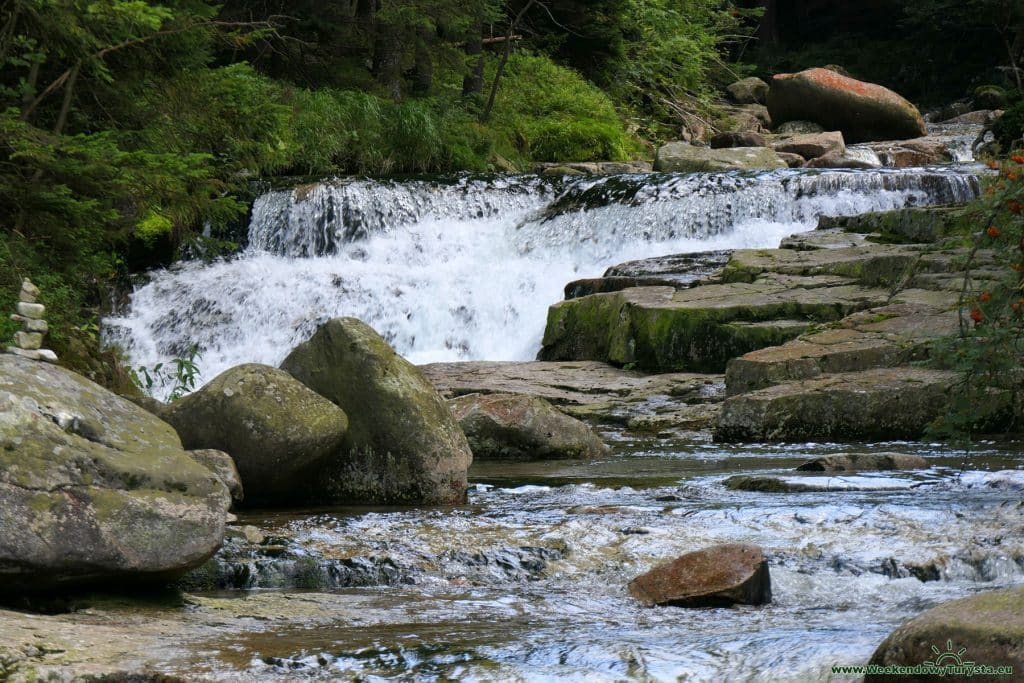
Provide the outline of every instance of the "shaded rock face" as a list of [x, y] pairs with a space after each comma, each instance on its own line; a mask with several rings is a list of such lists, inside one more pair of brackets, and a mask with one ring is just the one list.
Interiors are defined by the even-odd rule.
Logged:
[[607, 454], [608, 449], [596, 434], [584, 423], [560, 412], [544, 399], [516, 394], [474, 394], [456, 398], [450, 402], [451, 409], [467, 437], [475, 459], [563, 459], [600, 457]]
[[823, 133], [794, 135], [775, 142], [772, 146], [776, 152], [783, 153], [796, 154], [808, 160], [826, 155], [831, 153], [839, 155], [845, 154], [846, 149], [842, 133], [833, 131]]
[[826, 69], [816, 68], [793, 74], [778, 74], [773, 79], [766, 104], [772, 119], [777, 124], [793, 120], [810, 120], [830, 130], [841, 130], [847, 143], [914, 138], [926, 135], [927, 131], [923, 118], [916, 107], [896, 93], [879, 85], [855, 80]]
[[657, 150], [654, 166], [654, 170], [662, 172], [714, 172], [736, 170], [756, 170], [786, 168], [787, 166], [771, 149], [760, 147], [736, 147], [724, 149], [714, 149], [692, 145], [682, 142], [669, 142]]
[[247, 364], [227, 370], [196, 392], [173, 403], [163, 411], [162, 418], [174, 426], [187, 449], [214, 449], [227, 452], [235, 462], [248, 495], [247, 503], [278, 504], [301, 500], [309, 483], [307, 468], [329, 457], [340, 448], [349, 421], [342, 410], [283, 371], [265, 365]]
[[761, 79], [756, 77], [748, 77], [735, 82], [727, 87], [726, 90], [731, 100], [738, 104], [765, 104], [768, 95], [769, 87], [767, 83]]
[[230, 498], [224, 486], [211, 472], [187, 456], [174, 430], [156, 417], [86, 379], [64, 369], [11, 356], [0, 356], [0, 591], [30, 591], [97, 581], [168, 580], [204, 563], [221, 545]]
[[766, 143], [765, 137], [757, 132], [728, 132], [720, 133], [712, 137], [709, 142], [709, 146], [713, 149], [733, 148], [742, 147], [764, 147]]
[[825, 132], [825, 129], [819, 124], [812, 121], [796, 120], [781, 122], [775, 130], [776, 133], [784, 135], [816, 134]]
[[466, 471], [472, 459], [468, 442], [448, 407], [419, 369], [397, 354], [373, 329], [355, 318], [338, 318], [323, 324], [311, 339], [297, 347], [284, 361], [281, 367], [300, 381], [344, 410], [349, 416], [349, 428], [338, 452], [318, 469], [311, 482], [318, 500], [337, 503], [421, 504], [454, 504], [464, 502], [467, 489]]
[[815, 458], [797, 467], [797, 471], [828, 472], [874, 471], [924, 469], [928, 467], [927, 462], [924, 457], [916, 454], [894, 453], [850, 453], [825, 456]]
[[[1012, 675], [991, 676], [975, 675], [970, 677], [948, 676], [948, 680], [1018, 680], [1019, 672], [1024, 671], [1024, 587], [983, 593], [966, 598], [945, 603], [927, 611], [896, 629], [878, 646], [869, 663], [884, 666], [915, 666], [927, 661], [943, 664], [957, 664], [950, 656], [938, 663], [933, 645], [938, 651], [940, 657], [951, 649], [955, 654], [962, 648], [966, 649], [959, 660], [992, 667], [1012, 667]], [[917, 675], [900, 676], [899, 680], [916, 681], [937, 680], [935, 675]], [[891, 679], [878, 675], [868, 675], [864, 681], [883, 681]]]
[[670, 562], [659, 565], [630, 582], [628, 589], [631, 595], [648, 606], [711, 607], [739, 604], [760, 605], [771, 603], [771, 584], [767, 562], [760, 548], [750, 544], [727, 544], [685, 554]]
[[729, 398], [724, 402], [715, 435], [718, 441], [795, 440], [810, 438], [918, 438], [929, 424], [945, 411], [948, 399], [947, 392], [956, 377], [952, 373], [913, 367], [898, 367], [843, 373], [773, 386]]
[[200, 449], [186, 452], [188, 456], [211, 471], [225, 486], [230, 494], [233, 502], [237, 504], [244, 500], [244, 491], [240, 475], [234, 462], [229, 454], [215, 449]]

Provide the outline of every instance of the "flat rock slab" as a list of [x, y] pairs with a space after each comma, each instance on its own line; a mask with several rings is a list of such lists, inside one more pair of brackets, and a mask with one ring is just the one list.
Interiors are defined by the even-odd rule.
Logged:
[[874, 477], [838, 476], [797, 477], [760, 476], [737, 475], [722, 481], [725, 487], [732, 490], [767, 493], [797, 493], [816, 492], [883, 491], [904, 490], [916, 487], [919, 483], [908, 479], [894, 479]]
[[759, 170], [788, 168], [787, 164], [771, 149], [763, 147], [737, 147], [717, 149], [692, 145], [684, 142], [668, 142], [657, 150], [654, 163], [654, 170], [661, 172], [718, 172], [738, 170]]
[[783, 345], [756, 350], [734, 359], [729, 363], [726, 374], [728, 394], [734, 395], [789, 381], [808, 379], [831, 373], [850, 372], [901, 365], [926, 358], [931, 344], [937, 339], [957, 333], [959, 321], [955, 297], [951, 294], [912, 290], [906, 290], [893, 298], [904, 301], [855, 313], [821, 330], [804, 335]]
[[813, 459], [797, 467], [797, 471], [820, 472], [881, 471], [894, 470], [905, 470], [926, 469], [928, 465], [926, 459], [921, 455], [892, 452], [882, 452], [880, 453], [847, 453], [824, 456]]
[[955, 373], [916, 367], [897, 367], [829, 375], [802, 381], [788, 382], [728, 398], [723, 405], [715, 435], [718, 441], [783, 441], [832, 438], [841, 439], [858, 439], [919, 438], [929, 424], [947, 408], [947, 391], [956, 379]]
[[837, 276], [796, 276], [768, 273], [750, 282], [741, 281], [705, 285], [683, 290], [664, 287], [640, 287], [564, 301], [550, 307], [540, 360], [594, 360], [633, 366], [649, 372], [721, 372], [730, 359], [756, 349], [782, 344], [807, 330], [799, 322], [828, 322], [862, 309], [886, 304], [890, 295], [885, 290], [858, 286], [853, 279]]
[[[927, 661], [946, 665], [969, 662], [986, 667], [1012, 667], [1012, 674], [1004, 671], [1001, 675], [974, 674], [970, 677], [950, 674], [943, 680], [998, 681], [1019, 680], [1020, 672], [1024, 671], [1024, 586], [1010, 589], [988, 592], [941, 604], [900, 626], [881, 643], [870, 660], [870, 664], [885, 666], [917, 666]], [[895, 680], [920, 682], [942, 680], [933, 675], [914, 675], [894, 677], [868, 675], [864, 681], [877, 682]]]
[[910, 207], [887, 211], [866, 213], [854, 216], [832, 217], [820, 217], [817, 230], [837, 229], [847, 232], [865, 235], [872, 234], [882, 236], [891, 242], [895, 240], [917, 243], [934, 243], [953, 230], [957, 223], [963, 220], [963, 208], [955, 206], [935, 206], [931, 207]]
[[850, 278], [865, 286], [891, 286], [901, 283], [920, 256], [920, 248], [907, 245], [885, 245], [867, 244], [862, 246], [811, 250], [783, 249], [736, 250], [723, 271], [722, 278], [724, 282], [753, 282], [759, 277], [767, 273], [801, 276], [814, 276], [829, 275]]
[[771, 584], [767, 561], [759, 547], [747, 544], [727, 544], [685, 554], [672, 561], [659, 565], [630, 582], [628, 589], [632, 596], [647, 606], [716, 607], [736, 604], [761, 605], [771, 602]]
[[792, 235], [783, 239], [780, 244], [780, 249], [811, 250], [859, 247], [868, 244], [868, 240], [865, 235], [847, 232], [837, 228], [830, 229], [819, 229]]
[[503, 362], [470, 361], [424, 365], [419, 368], [442, 395], [451, 398], [471, 394], [513, 393], [544, 398], [567, 414], [586, 420], [631, 426], [641, 431], [655, 431], [668, 428], [699, 429], [714, 423], [724, 388], [721, 375], [678, 373], [648, 375], [592, 361], [542, 362]]

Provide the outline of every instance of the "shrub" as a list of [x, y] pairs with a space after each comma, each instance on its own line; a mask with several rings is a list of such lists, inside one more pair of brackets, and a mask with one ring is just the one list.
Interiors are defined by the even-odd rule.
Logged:
[[[1015, 428], [1024, 414], [1024, 253], [1024, 156], [1017, 154], [1001, 164], [991, 164], [1000, 174], [988, 184], [983, 200], [975, 207], [977, 232], [973, 236], [974, 245], [967, 263], [968, 278], [960, 300], [961, 335], [939, 344], [937, 359], [959, 372], [960, 379], [954, 388], [951, 410], [932, 427], [934, 435], [964, 439], [975, 429]], [[990, 255], [997, 265], [997, 270], [987, 269], [975, 277], [970, 277], [980, 252]]]

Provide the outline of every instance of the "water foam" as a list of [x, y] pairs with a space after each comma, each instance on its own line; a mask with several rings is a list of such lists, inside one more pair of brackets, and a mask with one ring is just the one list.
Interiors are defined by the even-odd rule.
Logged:
[[538, 350], [549, 305], [561, 299], [566, 281], [597, 276], [614, 263], [660, 255], [723, 249], [775, 247], [785, 235], [814, 228], [819, 215], [847, 215], [908, 205], [967, 200], [979, 192], [975, 175], [954, 170], [846, 172], [623, 176], [567, 182], [565, 187], [532, 176], [444, 181], [334, 181], [263, 195], [254, 206], [249, 248], [237, 258], [212, 264], [190, 263], [152, 273], [149, 282], [133, 293], [130, 311], [104, 320], [105, 340], [123, 345], [134, 364], [150, 366], [183, 355], [192, 343], [198, 344], [203, 381], [243, 361], [275, 365], [326, 320], [347, 314], [365, 320], [414, 363], [475, 359], [528, 361]]

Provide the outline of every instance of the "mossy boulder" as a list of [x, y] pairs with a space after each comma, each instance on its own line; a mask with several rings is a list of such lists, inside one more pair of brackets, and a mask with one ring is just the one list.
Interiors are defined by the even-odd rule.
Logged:
[[847, 143], [916, 138], [927, 135], [927, 129], [922, 116], [916, 107], [898, 94], [879, 85], [856, 80], [826, 69], [815, 68], [792, 74], [778, 74], [773, 77], [766, 104], [775, 125], [794, 120], [807, 120], [820, 124], [828, 130], [841, 130]]
[[683, 142], [670, 142], [657, 149], [653, 170], [661, 172], [715, 172], [739, 170], [760, 170], [788, 168], [787, 164], [771, 149], [762, 147], [738, 147], [714, 149], [707, 147], [693, 145]]
[[325, 502], [385, 504], [453, 504], [465, 501], [467, 486], [466, 471], [473, 458], [467, 440], [448, 407], [421, 371], [397, 354], [389, 344], [366, 324], [353, 318], [338, 318], [325, 323], [309, 340], [295, 348], [282, 364], [282, 368], [313, 390], [339, 406], [349, 416], [349, 428], [337, 453], [319, 468], [317, 476], [311, 480], [317, 498]]
[[309, 468], [334, 454], [341, 445], [349, 420], [341, 409], [282, 370], [259, 364], [245, 364], [223, 372], [198, 391], [173, 403], [163, 411], [162, 417], [176, 429], [187, 449], [214, 449], [227, 452], [235, 462], [246, 491], [248, 504], [281, 504], [302, 502], [309, 483]]
[[598, 436], [584, 423], [561, 412], [544, 399], [517, 394], [471, 394], [454, 399], [448, 403], [468, 439], [474, 459], [514, 459], [521, 460], [591, 458], [605, 456], [609, 451]]
[[727, 86], [726, 90], [729, 96], [730, 100], [738, 104], [765, 104], [768, 95], [769, 87], [767, 83], [761, 79], [756, 77], [749, 77], [739, 80]]
[[[984, 667], [1005, 669], [1002, 673], [972, 672], [972, 676], [947, 676], [947, 680], [994, 681], [1018, 680], [1019, 673], [1024, 670], [1024, 586], [1010, 589], [988, 592], [941, 604], [900, 626], [881, 643], [872, 656], [870, 664], [881, 666], [917, 666], [927, 661], [949, 665], [969, 662]], [[864, 681], [936, 681], [935, 675], [921, 674], [901, 676], [868, 675]], [[943, 657], [949, 651], [956, 655]], [[962, 647], [966, 651], [958, 655]]]
[[244, 490], [239, 472], [233, 460], [229, 454], [215, 449], [188, 450], [188, 456], [214, 473], [229, 491], [233, 503], [237, 504], [244, 501]]
[[204, 563], [221, 545], [230, 496], [216, 475], [188, 457], [171, 425], [77, 374], [56, 366], [5, 355], [0, 356], [0, 591], [29, 591], [94, 582], [166, 581]]

